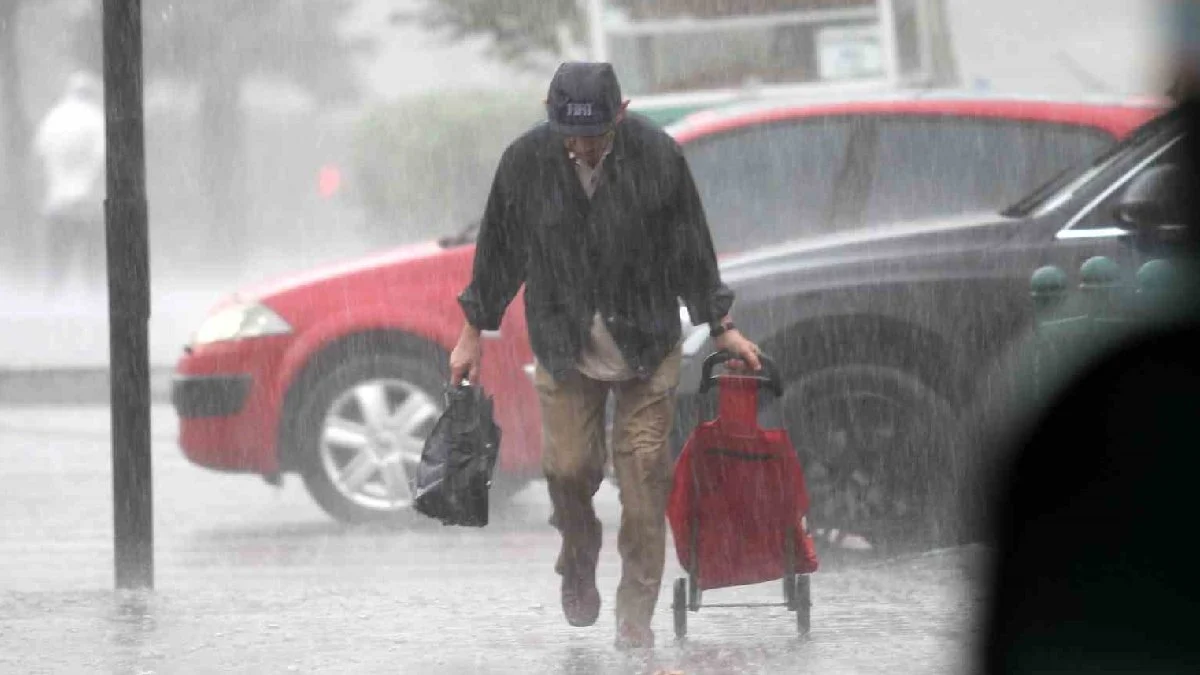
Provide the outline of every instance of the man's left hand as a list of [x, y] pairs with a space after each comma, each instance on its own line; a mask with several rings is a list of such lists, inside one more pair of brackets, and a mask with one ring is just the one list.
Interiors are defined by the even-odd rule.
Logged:
[[718, 349], [727, 351], [754, 371], [761, 371], [761, 362], [759, 358], [759, 350], [757, 346], [743, 335], [736, 329], [730, 329], [716, 338], [715, 342]]

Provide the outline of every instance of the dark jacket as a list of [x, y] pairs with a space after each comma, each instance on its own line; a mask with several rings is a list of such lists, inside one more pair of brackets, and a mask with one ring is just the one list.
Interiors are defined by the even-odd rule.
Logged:
[[680, 147], [669, 135], [638, 115], [630, 115], [617, 128], [612, 150], [602, 165], [603, 176], [593, 198], [589, 201], [561, 139], [542, 123], [513, 142], [501, 157], [478, 236], [472, 280], [458, 299], [470, 324], [481, 330], [497, 330], [504, 312], [523, 282], [530, 345], [539, 362], [558, 378], [576, 367], [595, 312], [599, 310], [628, 364], [641, 376], [648, 377], [680, 340], [679, 298], [683, 299], [695, 325], [717, 322], [730, 310], [734, 295], [720, 280], [715, 254], [700, 199]]

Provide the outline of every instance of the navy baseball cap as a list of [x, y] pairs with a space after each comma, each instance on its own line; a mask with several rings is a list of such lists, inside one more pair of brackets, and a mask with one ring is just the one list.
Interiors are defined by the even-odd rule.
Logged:
[[610, 63], [568, 62], [560, 65], [552, 79], [546, 101], [548, 120], [552, 130], [565, 136], [600, 136], [612, 129], [622, 105], [620, 86], [613, 68]]

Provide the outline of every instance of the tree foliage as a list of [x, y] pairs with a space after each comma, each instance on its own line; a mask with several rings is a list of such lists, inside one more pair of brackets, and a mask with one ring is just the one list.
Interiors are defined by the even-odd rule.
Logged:
[[[355, 0], [143, 0], [144, 69], [149, 78], [166, 78], [195, 86], [199, 100], [198, 130], [204, 154], [195, 179], [211, 212], [205, 215], [215, 228], [208, 240], [228, 261], [237, 263], [245, 248], [245, 212], [254, 192], [246, 185], [244, 153], [246, 112], [241, 108], [241, 87], [251, 76], [291, 83], [321, 102], [341, 102], [355, 99], [361, 93], [353, 59], [372, 48], [369, 42], [348, 39], [339, 32], [340, 20], [356, 7]], [[100, 64], [102, 1], [93, 0], [90, 15], [81, 25], [80, 39], [76, 41], [82, 63]]]
[[548, 55], [556, 56], [561, 53], [560, 33], [564, 32], [572, 40], [579, 43], [583, 38], [586, 17], [578, 0], [428, 0], [420, 9], [413, 12], [397, 12], [394, 16], [395, 21], [414, 21], [455, 41], [478, 36], [489, 38], [489, 51], [491, 55], [516, 65], [532, 65], [540, 57]]
[[[28, 178], [33, 172], [29, 160], [29, 147], [30, 124], [24, 109], [18, 48], [18, 18], [22, 2], [14, 1], [0, 3], [0, 126], [0, 146], [4, 154], [2, 183], [0, 193], [7, 205], [3, 223], [9, 234], [9, 250], [15, 254], [31, 244], [28, 221], [32, 213], [31, 203], [27, 189], [30, 184]], [[7, 259], [0, 262], [6, 265], [15, 265], [20, 261]]]
[[[353, 57], [368, 52], [372, 45], [363, 40], [349, 40], [338, 33], [338, 23], [357, 4], [352, 0], [213, 0], [181, 3], [177, 0], [143, 0], [144, 67], [149, 76], [166, 76], [196, 83], [209, 78], [236, 85], [249, 76], [260, 75], [288, 81], [326, 101], [341, 100], [358, 94], [358, 83], [353, 74]], [[101, 62], [101, 0], [91, 0], [91, 9], [75, 27], [78, 62], [98, 66]]]
[[147, 62], [151, 72], [195, 80], [210, 78], [235, 83], [255, 74], [288, 80], [324, 100], [337, 100], [352, 97], [358, 93], [352, 58], [369, 47], [368, 43], [348, 41], [336, 31], [339, 22], [354, 5], [352, 0], [258, 0], [206, 0], [202, 2], [179, 2], [175, 0], [147, 0], [144, 11]]
[[360, 123], [355, 140], [355, 173], [360, 195], [374, 225], [373, 242], [380, 245], [395, 244], [402, 234], [425, 237], [449, 234], [475, 221], [482, 212], [494, 172], [505, 146], [544, 117], [539, 91], [503, 90], [489, 91], [440, 92], [404, 99], [376, 109]]
[[[577, 44], [585, 41], [587, 18], [583, 0], [427, 0], [417, 12], [396, 12], [397, 21], [416, 21], [428, 28], [441, 32], [451, 41], [481, 36], [489, 39], [492, 54], [508, 62], [520, 65], [536, 63], [539, 57], [563, 57], [562, 35]], [[874, 0], [605, 0], [608, 6], [625, 11], [633, 19], [657, 19], [683, 16], [712, 17], [868, 5], [874, 4]]]

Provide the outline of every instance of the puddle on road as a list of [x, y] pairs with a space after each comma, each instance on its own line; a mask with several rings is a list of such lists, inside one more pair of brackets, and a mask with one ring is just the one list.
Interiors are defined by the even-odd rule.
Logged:
[[[965, 582], [972, 552], [952, 551], [814, 576], [813, 634], [805, 641], [796, 635], [793, 615], [782, 609], [727, 609], [704, 607], [689, 616], [689, 637], [680, 643], [673, 640], [668, 593], [663, 596], [655, 616], [658, 647], [648, 652], [620, 653], [611, 646], [615, 625], [611, 613], [616, 568], [600, 580], [605, 606], [596, 627], [571, 629], [561, 619], [554, 576], [547, 569], [526, 570], [504, 556], [474, 569], [407, 564], [398, 559], [390, 575], [350, 579], [355, 568], [324, 564], [298, 573], [258, 578], [258, 586], [219, 582], [220, 572], [202, 581], [163, 577], [158, 592], [0, 593], [0, 672], [110, 672], [114, 673], [269, 672], [359, 673], [364, 672], [624, 674], [681, 671], [689, 675], [811, 672], [936, 674], [966, 672], [978, 597]], [[760, 600], [778, 589], [771, 585], [733, 589], [711, 601]]]

